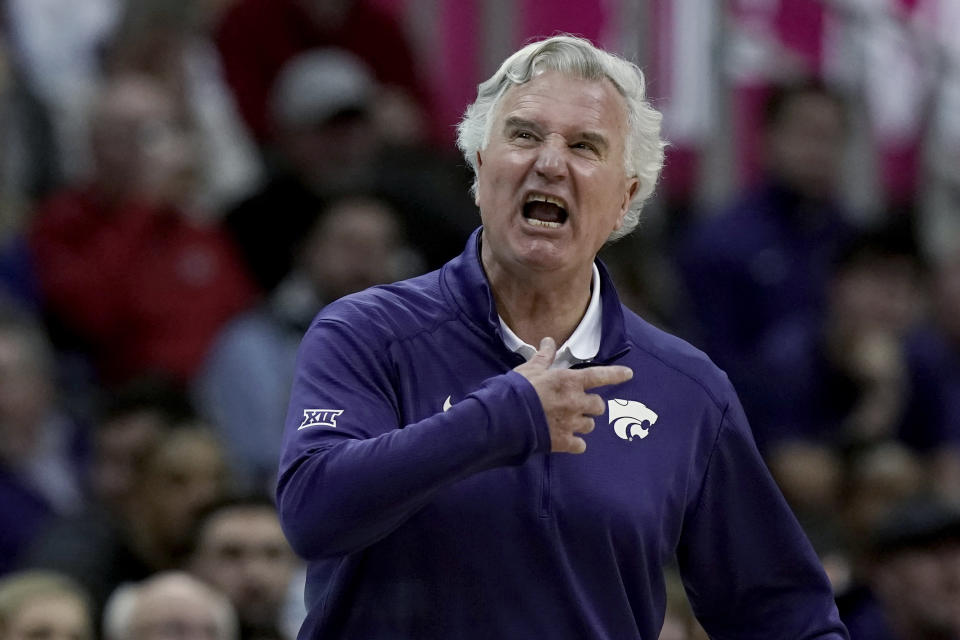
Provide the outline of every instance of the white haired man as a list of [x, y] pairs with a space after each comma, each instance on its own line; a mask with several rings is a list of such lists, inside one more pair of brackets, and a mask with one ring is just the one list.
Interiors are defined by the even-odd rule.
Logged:
[[182, 571], [167, 571], [155, 575], [139, 583], [123, 585], [115, 591], [106, 605], [104, 613], [104, 635], [107, 640], [172, 640], [238, 640], [236, 613], [227, 597], [209, 587], [199, 580]]
[[300, 638], [656, 638], [665, 614], [664, 566], [676, 556], [699, 620], [714, 638], [846, 639], [818, 560], [764, 467], [732, 387], [701, 352], [654, 328], [622, 306], [597, 253], [604, 243], [632, 230], [663, 164], [658, 115], [644, 99], [643, 76], [635, 66], [579, 39], [561, 36], [528, 45], [509, 58], [481, 89], [460, 126], [460, 146], [476, 172], [475, 195], [483, 223], [461, 255], [436, 272], [390, 286], [373, 288], [330, 305], [315, 320], [302, 343], [286, 426], [278, 492], [281, 520], [292, 547], [308, 560], [308, 615]]

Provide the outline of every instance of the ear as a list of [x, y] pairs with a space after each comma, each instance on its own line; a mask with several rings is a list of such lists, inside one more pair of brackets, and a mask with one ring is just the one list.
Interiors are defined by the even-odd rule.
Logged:
[[475, 197], [474, 198], [475, 205], [478, 207], [480, 206], [479, 201], [479, 171], [483, 164], [482, 157], [480, 151], [476, 151], [476, 175], [474, 183], [475, 187], [474, 192]]
[[628, 211], [631, 203], [639, 188], [639, 180], [636, 176], [628, 180], [627, 187], [624, 193], [624, 196], [614, 229], [616, 230], [620, 229], [623, 224], [624, 219]]

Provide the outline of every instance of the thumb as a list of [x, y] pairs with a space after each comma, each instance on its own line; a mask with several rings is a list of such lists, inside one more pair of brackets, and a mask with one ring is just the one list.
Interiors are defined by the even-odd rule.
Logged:
[[535, 368], [539, 368], [544, 370], [548, 369], [555, 359], [557, 347], [553, 338], [546, 336], [541, 341], [538, 350], [530, 360], [529, 364], [534, 365]]

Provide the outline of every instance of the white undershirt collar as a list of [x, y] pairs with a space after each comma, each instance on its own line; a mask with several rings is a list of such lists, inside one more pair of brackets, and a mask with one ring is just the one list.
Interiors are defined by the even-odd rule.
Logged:
[[[598, 268], [594, 262], [592, 272], [591, 297], [584, 315], [575, 330], [558, 350], [552, 368], [568, 368], [577, 363], [589, 361], [596, 357], [599, 350], [602, 331], [602, 317], [600, 301], [600, 277]], [[526, 360], [530, 360], [537, 351], [535, 347], [524, 342], [509, 328], [502, 318], [498, 315], [503, 340], [508, 349], [521, 355]]]

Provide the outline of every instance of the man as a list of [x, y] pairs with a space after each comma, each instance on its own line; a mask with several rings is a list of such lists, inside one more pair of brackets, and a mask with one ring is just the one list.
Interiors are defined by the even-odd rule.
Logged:
[[199, 225], [184, 201], [192, 189], [194, 171], [191, 139], [178, 114], [177, 94], [148, 77], [124, 74], [110, 78], [100, 93], [90, 122], [94, 165], [90, 179], [67, 186], [42, 203], [32, 217], [27, 235], [44, 307], [59, 330], [53, 337], [60, 348], [78, 349], [93, 360], [99, 379], [111, 385], [125, 383], [140, 376], [163, 372], [184, 383], [193, 377], [214, 337], [227, 320], [253, 303], [256, 292], [227, 233], [215, 224]]
[[178, 571], [167, 571], [155, 575], [141, 582], [122, 586], [111, 597], [104, 615], [104, 637], [108, 640], [162, 640], [173, 637], [189, 640], [238, 640], [235, 611], [226, 597], [185, 573]]
[[13, 570], [32, 540], [51, 520], [77, 512], [84, 502], [84, 496], [80, 488], [85, 440], [82, 425], [65, 411], [58, 397], [54, 354], [43, 326], [34, 317], [0, 308], [0, 505], [0, 575]]
[[296, 265], [294, 258], [319, 213], [345, 194], [372, 192], [398, 211], [402, 228], [418, 229], [410, 238], [432, 269], [446, 262], [474, 229], [474, 209], [464, 189], [464, 173], [446, 158], [421, 150], [392, 148], [378, 125], [377, 109], [382, 103], [383, 89], [366, 65], [347, 51], [328, 48], [304, 52], [285, 64], [271, 91], [271, 105], [273, 169], [266, 184], [227, 213], [225, 223], [241, 250], [247, 266], [263, 290], [271, 293]]
[[960, 635], [960, 512], [954, 505], [923, 493], [912, 495], [881, 520], [871, 536], [869, 553], [865, 559], [865, 585], [844, 597], [845, 617], [852, 640], [957, 640]]
[[764, 338], [782, 322], [802, 315], [818, 320], [826, 307], [825, 294], [832, 261], [838, 249], [853, 237], [850, 218], [837, 199], [847, 127], [845, 105], [840, 96], [821, 83], [807, 82], [780, 86], [767, 101], [762, 127], [764, 173], [759, 184], [751, 186], [724, 210], [701, 221], [681, 243], [678, 264], [682, 281], [688, 297], [690, 331], [699, 345], [728, 373], [743, 395], [747, 384], [765, 384], [757, 374], [754, 357]]
[[754, 365], [758, 382], [752, 389], [739, 388], [746, 406], [757, 408], [750, 412], [754, 435], [762, 452], [770, 462], [780, 445], [797, 441], [814, 442], [835, 447], [872, 443], [895, 436], [910, 390], [907, 376], [904, 340], [915, 327], [923, 306], [921, 268], [916, 246], [898, 224], [862, 233], [837, 251], [825, 285], [826, 308], [812, 317], [801, 310], [772, 327], [767, 336], [760, 340]]
[[193, 573], [226, 595], [234, 605], [238, 614], [241, 638], [254, 638], [258, 639], [283, 638], [282, 625], [287, 595], [299, 564], [283, 535], [273, 503], [266, 499], [254, 497], [223, 502], [202, 518], [197, 530], [196, 547], [190, 558], [190, 568]]
[[287, 406], [297, 350], [304, 333], [323, 305], [350, 293], [397, 280], [405, 252], [398, 215], [385, 201], [361, 194], [335, 199], [316, 215], [311, 225], [299, 235], [292, 268], [262, 304], [232, 320], [216, 339], [193, 386], [203, 411], [217, 429], [230, 457], [233, 484], [249, 491], [264, 491], [276, 484], [282, 421]]
[[477, 174], [475, 194], [483, 223], [462, 254], [438, 271], [392, 286], [371, 289], [327, 306], [310, 328], [301, 348], [287, 422], [278, 489], [280, 519], [295, 550], [310, 561], [306, 594], [309, 611], [300, 638], [656, 638], [665, 614], [664, 566], [676, 556], [699, 620], [713, 638], [845, 639], [823, 570], [761, 462], [737, 399], [724, 377], [701, 353], [645, 323], [622, 306], [596, 254], [604, 243], [632, 230], [663, 162], [658, 113], [645, 102], [642, 75], [635, 66], [566, 35], [529, 45], [515, 54], [483, 85], [460, 126], [460, 145]]

